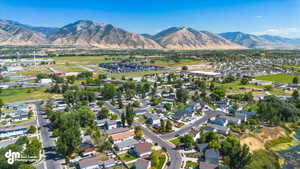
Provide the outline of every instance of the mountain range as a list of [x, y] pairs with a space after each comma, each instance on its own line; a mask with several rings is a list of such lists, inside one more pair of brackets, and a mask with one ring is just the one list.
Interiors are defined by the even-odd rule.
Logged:
[[60, 28], [52, 27], [36, 27], [9, 20], [0, 20], [0, 45], [42, 45], [46, 44], [61, 45], [68, 45], [85, 46], [109, 49], [160, 49], [183, 50], [232, 49], [245, 49], [249, 48], [264, 49], [291, 49], [300, 48], [300, 39], [293, 39], [276, 36], [266, 35], [259, 36], [240, 32], [230, 32], [217, 34], [206, 31], [201, 31], [186, 27], [172, 27], [162, 31], [154, 35], [133, 33], [109, 24], [102, 24], [88, 20], [81, 20], [67, 25]]

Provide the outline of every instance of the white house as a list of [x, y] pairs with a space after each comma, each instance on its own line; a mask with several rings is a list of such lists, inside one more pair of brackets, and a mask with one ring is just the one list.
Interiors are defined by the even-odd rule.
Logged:
[[46, 79], [41, 79], [40, 82], [40, 84], [51, 84], [52, 83], [52, 79], [48, 78], [44, 78]]

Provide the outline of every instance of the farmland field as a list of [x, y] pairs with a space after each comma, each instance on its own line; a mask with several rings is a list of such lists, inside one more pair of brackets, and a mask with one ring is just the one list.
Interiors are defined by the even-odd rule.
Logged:
[[32, 89], [5, 89], [0, 93], [0, 97], [5, 103], [9, 103], [21, 101], [36, 100], [43, 99], [47, 99], [51, 97], [57, 97], [61, 96], [56, 94], [44, 93], [45, 89], [36, 89], [38, 90]]
[[[256, 79], [259, 80], [263, 80], [275, 82], [286, 83], [286, 84], [291, 83], [292, 83], [292, 80], [295, 76], [291, 74], [273, 74], [275, 75], [271, 75], [257, 76]], [[299, 78], [300, 78], [300, 76], [296, 76]]]

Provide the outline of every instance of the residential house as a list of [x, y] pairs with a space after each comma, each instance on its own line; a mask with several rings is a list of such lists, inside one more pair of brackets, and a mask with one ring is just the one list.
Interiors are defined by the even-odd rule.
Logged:
[[223, 127], [227, 126], [228, 122], [226, 119], [218, 119], [220, 118], [214, 120], [213, 119], [212, 124], [223, 126], [225, 126]]
[[178, 121], [182, 120], [181, 121], [191, 120], [189, 119], [192, 118], [195, 114], [196, 112], [202, 108], [202, 104], [199, 102], [195, 103], [193, 103], [178, 111], [174, 114], [173, 119]]
[[160, 124], [160, 119], [157, 115], [149, 113], [145, 113], [147, 114], [144, 114], [145, 119], [146, 119], [148, 124], [155, 125], [156, 124]]
[[135, 169], [149, 169], [151, 166], [151, 162], [148, 160], [142, 159], [138, 159], [135, 164]]
[[120, 142], [116, 144], [114, 145], [116, 146], [114, 146], [116, 150], [121, 151], [128, 150], [134, 147], [134, 145], [138, 144], [139, 142], [137, 140], [133, 139], [128, 139], [130, 140], [126, 140], [122, 142]]
[[109, 119], [101, 119], [103, 120], [98, 120], [94, 121], [96, 122], [97, 127], [105, 127], [106, 123], [108, 120]]
[[219, 150], [215, 149], [207, 149], [205, 152], [205, 162], [207, 162], [215, 164], [219, 164], [220, 153]]
[[129, 128], [125, 128], [121, 127], [123, 128], [114, 128], [106, 131], [109, 137], [113, 135], [121, 133], [126, 132], [130, 130]]
[[81, 152], [82, 156], [86, 157], [87, 156], [92, 156], [96, 155], [95, 147], [91, 144], [87, 143], [84, 143], [80, 145], [81, 150], [82, 148], [82, 154]]
[[197, 150], [202, 154], [204, 154], [205, 150], [207, 149], [209, 144], [207, 143], [203, 143], [201, 144], [197, 144], [196, 147], [197, 145]]
[[112, 159], [108, 159], [110, 160], [104, 161], [103, 166], [104, 168], [108, 168], [112, 167], [116, 165], [116, 162]]
[[41, 79], [39, 82], [39, 83], [44, 85], [47, 84], [51, 84], [52, 83], [52, 79], [48, 78], [46, 79]]
[[100, 167], [98, 163], [99, 163], [99, 158], [97, 157], [90, 157], [92, 158], [87, 158], [80, 160], [78, 164], [80, 169], [100, 169]]
[[136, 115], [140, 115], [148, 113], [150, 113], [150, 110], [143, 108], [138, 108], [140, 109], [135, 109], [134, 112]]
[[217, 118], [222, 119], [225, 121], [228, 121], [229, 125], [230, 124], [240, 125], [241, 123], [241, 119], [239, 118], [228, 116], [220, 116]]
[[212, 124], [208, 124], [206, 128], [205, 129], [205, 130], [210, 131], [217, 132], [224, 135], [228, 135], [230, 130], [231, 129], [223, 126]]
[[191, 133], [193, 137], [194, 141], [195, 141], [200, 138], [200, 131], [198, 130], [192, 130]]
[[110, 130], [111, 129], [117, 128], [117, 123], [118, 125], [117, 121], [113, 120], [107, 120], [105, 124], [106, 129]]
[[219, 165], [207, 162], [200, 162], [199, 167], [199, 169], [216, 169], [218, 166]]
[[254, 117], [255, 115], [255, 113], [253, 112], [236, 112], [235, 115], [236, 118], [240, 118], [242, 121], [246, 121], [250, 118]]
[[111, 136], [110, 137], [111, 140], [114, 144], [122, 142], [126, 140], [133, 139], [135, 135], [134, 132], [135, 131], [127, 131], [125, 132], [120, 133], [116, 134], [115, 134]]
[[7, 137], [13, 137], [22, 135], [26, 134], [26, 133], [28, 129], [28, 127], [14, 127], [12, 128], [4, 128], [0, 129], [0, 138]]
[[134, 146], [134, 151], [138, 157], [142, 157], [150, 155], [152, 152], [151, 148], [151, 144], [147, 142], [143, 142], [139, 143], [135, 145]]

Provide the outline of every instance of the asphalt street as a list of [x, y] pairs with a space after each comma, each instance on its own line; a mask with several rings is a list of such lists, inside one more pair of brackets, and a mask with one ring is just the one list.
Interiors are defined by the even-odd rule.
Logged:
[[215, 116], [223, 114], [221, 113], [216, 113], [208, 112], [210, 113], [205, 113], [202, 118], [201, 118], [197, 120], [193, 123], [191, 123], [184, 127], [174, 132], [162, 135], [161, 134], [161, 138], [166, 139], [164, 140], [168, 140], [178, 136], [184, 135], [184, 134], [189, 132], [192, 128], [197, 127], [202, 124], [205, 124], [208, 120], [209, 119], [213, 117], [217, 117]]
[[154, 133], [147, 128], [136, 122], [134, 122], [133, 126], [140, 126], [144, 133], [146, 137], [150, 138], [151, 140], [155, 142], [162, 147], [164, 147], [167, 151], [171, 160], [170, 161], [170, 165], [169, 163], [168, 169], [180, 169], [181, 167], [182, 162], [182, 158], [179, 152], [175, 150], [175, 146], [171, 144], [163, 139], [158, 135]]
[[105, 107], [109, 110], [119, 115], [123, 114], [122, 113], [122, 112], [114, 107], [113, 107], [107, 100], [104, 104]]
[[61, 160], [62, 158], [55, 150], [55, 139], [51, 136], [50, 127], [49, 129], [50, 121], [47, 119], [47, 115], [42, 111], [41, 106], [40, 104], [36, 104], [37, 106], [37, 110], [38, 120], [40, 128], [41, 133], [41, 137], [43, 144], [44, 154], [45, 156], [42, 162], [36, 167], [39, 169], [62, 169], [60, 162], [57, 160]]

